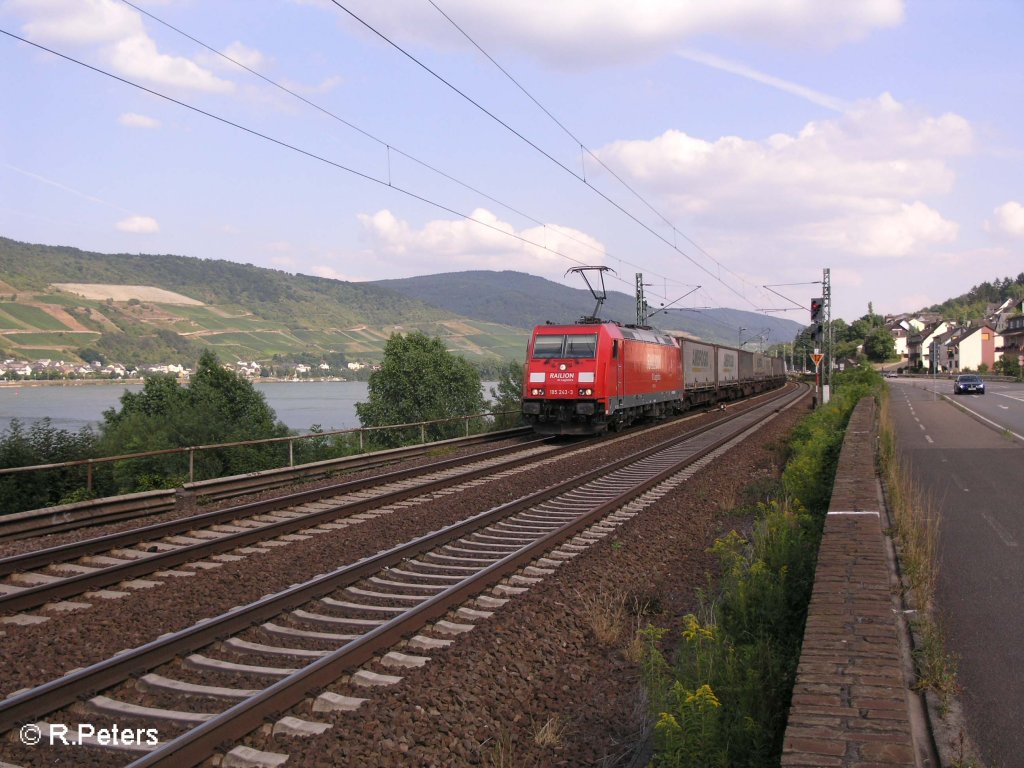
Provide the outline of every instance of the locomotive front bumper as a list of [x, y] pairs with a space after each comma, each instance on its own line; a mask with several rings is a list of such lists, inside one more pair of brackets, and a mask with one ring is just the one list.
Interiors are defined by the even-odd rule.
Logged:
[[593, 416], [597, 411], [596, 404], [592, 402], [577, 402], [573, 403], [569, 402], [549, 401], [524, 401], [522, 405], [522, 411], [524, 415], [530, 415], [539, 416], [551, 412], [557, 413], [563, 410], [567, 406], [572, 406], [572, 413], [579, 416]]

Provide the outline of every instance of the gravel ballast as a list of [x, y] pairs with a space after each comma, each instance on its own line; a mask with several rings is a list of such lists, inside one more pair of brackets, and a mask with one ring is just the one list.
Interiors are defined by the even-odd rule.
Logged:
[[[400, 685], [358, 693], [369, 700], [355, 712], [313, 715], [303, 704], [292, 714], [333, 724], [324, 735], [308, 737], [254, 735], [248, 745], [293, 756], [288, 765], [416, 766], [423, 765], [624, 765], [645, 746], [648, 719], [637, 668], [624, 651], [631, 629], [612, 645], [596, 640], [589, 621], [603, 604], [648, 605], [650, 613], [641, 619], [677, 631], [681, 616], [697, 607], [696, 593], [715, 565], [706, 551], [716, 536], [752, 520], [726, 517], [750, 483], [777, 476], [788, 432], [807, 409], [801, 405], [787, 411], [639, 515], [497, 611], [421, 668], [403, 671]], [[371, 522], [323, 534], [188, 577], [165, 578], [162, 585], [71, 614], [57, 615], [43, 625], [4, 628], [0, 642], [3, 694], [41, 682], [274, 591], [516, 497], [611, 459], [627, 450], [626, 444], [595, 445], [584, 453], [512, 477], [418, 504]], [[76, 750], [74, 764], [120, 765], [90, 750]], [[684, 423], [683, 430], [721, 417], [711, 412]], [[16, 745], [21, 761], [33, 757]], [[337, 692], [356, 695], [343, 684]]]

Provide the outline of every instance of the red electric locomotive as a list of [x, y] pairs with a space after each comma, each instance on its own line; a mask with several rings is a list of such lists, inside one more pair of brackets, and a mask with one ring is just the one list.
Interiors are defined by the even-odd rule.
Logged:
[[[538, 433], [557, 435], [589, 435], [623, 427], [643, 418], [661, 418], [698, 406], [706, 406], [755, 394], [781, 385], [785, 380], [783, 360], [758, 353], [685, 338], [681, 339], [643, 325], [622, 325], [596, 317], [604, 298], [603, 273], [608, 267], [575, 267], [569, 271], [581, 273], [598, 303], [593, 315], [573, 324], [535, 326], [527, 351], [522, 394], [522, 416]], [[591, 284], [586, 271], [597, 271], [602, 281], [599, 289]]]
[[588, 435], [625, 426], [640, 418], [663, 417], [682, 405], [684, 386], [680, 344], [675, 338], [654, 330], [596, 321], [567, 325], [544, 325], [535, 328], [528, 349], [524, 374], [523, 417], [541, 434]]

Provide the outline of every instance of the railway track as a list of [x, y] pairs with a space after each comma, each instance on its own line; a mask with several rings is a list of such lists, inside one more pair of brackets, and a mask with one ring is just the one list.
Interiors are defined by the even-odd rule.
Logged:
[[223, 509], [0, 559], [0, 612], [24, 611], [90, 591], [128, 582], [159, 572], [216, 557], [238, 557], [231, 553], [269, 541], [328, 529], [323, 526], [356, 524], [366, 519], [360, 515], [419, 496], [519, 467], [550, 453], [573, 450], [573, 446], [556, 448], [549, 439], [534, 438], [524, 443], [485, 451], [470, 457], [453, 458], [424, 465]]
[[331, 476], [338, 473], [378, 468], [395, 462], [429, 454], [443, 448], [457, 448], [533, 434], [527, 427], [322, 461], [311, 464], [292, 466], [235, 476], [192, 482], [180, 488], [144, 492], [0, 516], [0, 541], [50, 535], [55, 533], [156, 515], [174, 510], [183, 496], [195, 500], [214, 501], [275, 489], [297, 481], [307, 481]]
[[[428, 655], [487, 617], [507, 599], [551, 572], [637, 512], [628, 504], [656, 493], [655, 489], [735, 441], [781, 407], [776, 401], [647, 448], [636, 454], [336, 570], [1, 701], [0, 733], [26, 726], [46, 740], [61, 723], [88, 721], [100, 728], [125, 723], [143, 733], [158, 733], [160, 743], [126, 745], [139, 757], [132, 766], [199, 764], [226, 742], [235, 742], [270, 719], [304, 702], [303, 718], [281, 717], [272, 728], [315, 733], [329, 725], [306, 718], [319, 712], [359, 706], [358, 691], [391, 681], [403, 667], [427, 663]], [[240, 760], [246, 749], [238, 746], [229, 754]]]

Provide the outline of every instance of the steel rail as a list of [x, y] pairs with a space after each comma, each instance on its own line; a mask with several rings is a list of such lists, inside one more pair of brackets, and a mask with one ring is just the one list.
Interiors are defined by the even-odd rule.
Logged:
[[[207, 759], [225, 742], [236, 741], [259, 727], [266, 719], [300, 703], [311, 691], [328, 686], [345, 673], [371, 660], [382, 650], [393, 645], [484, 589], [494, 584], [614, 511], [624, 506], [749, 429], [764, 418], [747, 411], [732, 418], [741, 425], [690, 454], [673, 461], [646, 478], [594, 507], [561, 527], [514, 552], [324, 657], [308, 665], [164, 744], [129, 764], [128, 768], [173, 768], [198, 765]], [[587, 473], [592, 477], [605, 477], [619, 468], [635, 464], [668, 451], [724, 424], [720, 421], [697, 432], [674, 438], [626, 459], [601, 468], [597, 473]], [[769, 404], [754, 410], [764, 412]], [[576, 481], [574, 488], [587, 485]]]
[[[646, 448], [637, 454], [612, 462], [530, 495], [478, 514], [456, 524], [297, 585], [160, 638], [54, 680], [0, 701], [0, 734], [76, 701], [80, 697], [114, 685], [135, 674], [147, 671], [159, 665], [350, 584], [472, 532], [517, 512], [545, 501], [665, 449], [737, 420], [754, 420], [747, 411]], [[715, 442], [721, 445], [750, 427], [745, 425]], [[432, 598], [430, 610], [443, 612]], [[565, 537], [572, 536], [571, 523], [563, 531]], [[764, 411], [775, 405], [770, 403], [753, 410]]]
[[[38, 585], [0, 596], [0, 611], [28, 610], [50, 602], [171, 567], [315, 526], [342, 516], [350, 516], [375, 507], [396, 503], [400, 501], [537, 460], [537, 456], [532, 454], [505, 461], [498, 467], [492, 464], [364, 499], [342, 503], [297, 517], [269, 523], [243, 531], [220, 535], [216, 538], [104, 567], [92, 572], [73, 575], [56, 582]], [[269, 512], [321, 499], [450, 469], [471, 462], [483, 461], [523, 450], [524, 445], [502, 447], [469, 457], [450, 459], [418, 467], [244, 505], [35, 552], [10, 557], [0, 561], [0, 575], [51, 564], [104, 551]], [[525, 447], [550, 441], [544, 438], [526, 442]], [[554, 452], [573, 450], [571, 445]]]
[[174, 509], [181, 493], [193, 494], [198, 498], [217, 500], [274, 488], [298, 480], [327, 476], [336, 472], [377, 467], [398, 460], [418, 456], [435, 450], [517, 437], [531, 433], [530, 428], [517, 428], [427, 444], [325, 460], [299, 466], [278, 468], [252, 473], [192, 482], [177, 488], [123, 495], [0, 516], [0, 541], [21, 539], [160, 513]]

